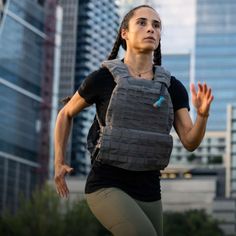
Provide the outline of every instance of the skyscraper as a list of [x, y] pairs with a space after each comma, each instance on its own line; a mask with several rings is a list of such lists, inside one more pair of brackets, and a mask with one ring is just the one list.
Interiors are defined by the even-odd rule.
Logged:
[[212, 88], [215, 99], [212, 105], [211, 112], [212, 115], [209, 118], [208, 130], [226, 130], [226, 108], [228, 103], [233, 103], [236, 99], [236, 36], [236, 19], [235, 15], [236, 9], [236, 2], [233, 0], [220, 1], [208, 0], [197, 0], [197, 4], [196, 13], [197, 17], [196, 28], [196, 80], [206, 81]]
[[[227, 147], [226, 160], [227, 158], [226, 167], [226, 195], [227, 197], [231, 197], [236, 199], [236, 104], [229, 104], [227, 110], [227, 120], [228, 118], [227, 127], [227, 136], [228, 134], [227, 141]], [[236, 227], [235, 230], [236, 232]]]
[[[95, 0], [80, 0], [78, 5], [77, 22], [77, 33], [76, 52], [75, 75], [75, 79], [74, 90], [76, 91], [82, 82], [88, 74], [97, 69], [98, 69], [102, 61], [106, 59], [113, 46], [118, 28], [119, 22], [118, 7], [114, 1], [106, 0], [97, 1]], [[88, 130], [94, 117], [95, 110], [90, 108], [83, 111], [74, 119], [74, 123], [72, 137], [72, 146], [71, 163], [78, 175], [86, 175], [90, 167], [90, 158], [86, 149], [86, 141]]]
[[48, 171], [49, 137], [52, 86], [55, 24], [55, 17], [56, 1], [52, 0], [45, 1], [34, 1], [26, 0], [22, 1], [13, 0], [9, 1], [1, 1], [5, 6], [1, 8], [0, 37], [0, 104], [1, 102], [0, 128], [0, 212], [5, 208], [9, 208], [13, 211], [17, 209], [18, 203], [18, 197], [21, 192], [27, 199], [35, 187], [38, 183], [42, 183], [47, 177]]
[[[78, 0], [69, 0], [71, 1], [64, 0], [60, 0], [59, 3], [63, 10], [63, 20], [61, 38], [61, 45], [60, 70], [60, 74], [58, 90], [57, 97], [58, 99], [57, 110], [61, 109], [63, 105], [62, 100], [67, 97], [72, 95], [74, 92], [75, 68], [76, 51], [77, 31], [77, 18], [79, 2]], [[70, 165], [71, 159], [71, 135], [68, 141], [66, 153], [66, 162]], [[54, 157], [52, 152], [51, 158], [50, 173], [50, 177], [52, 177], [54, 173]], [[55, 119], [54, 122], [55, 124]]]

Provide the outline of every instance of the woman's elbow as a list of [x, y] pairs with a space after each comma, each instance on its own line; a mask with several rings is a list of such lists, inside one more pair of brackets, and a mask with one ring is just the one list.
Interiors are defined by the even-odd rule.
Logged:
[[195, 151], [197, 147], [184, 147], [188, 150], [187, 151], [191, 152]]
[[191, 152], [195, 151], [198, 147], [199, 145], [195, 143], [183, 143], [184, 148], [188, 151]]
[[69, 120], [73, 119], [73, 115], [71, 114], [70, 113], [64, 106], [59, 112], [58, 114], [58, 118], [59, 116], [60, 118]]

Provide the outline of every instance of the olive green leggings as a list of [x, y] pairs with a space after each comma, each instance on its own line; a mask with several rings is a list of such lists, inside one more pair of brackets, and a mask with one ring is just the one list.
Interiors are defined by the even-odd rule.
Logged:
[[115, 236], [126, 236], [124, 235], [133, 236], [163, 236], [163, 223], [162, 208], [162, 204], [161, 200], [152, 202], [144, 202], [136, 200], [131, 197], [123, 191], [117, 188], [103, 188], [95, 192], [86, 195], [87, 202], [91, 210], [95, 216], [101, 223], [106, 228]]

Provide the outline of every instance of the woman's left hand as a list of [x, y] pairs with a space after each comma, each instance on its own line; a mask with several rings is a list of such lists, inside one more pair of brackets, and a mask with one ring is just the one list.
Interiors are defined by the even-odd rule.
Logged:
[[192, 102], [197, 111], [197, 113], [203, 116], [205, 116], [207, 117], [209, 113], [211, 102], [212, 102], [214, 98], [211, 91], [211, 88], [208, 87], [206, 83], [202, 84], [199, 81], [198, 83], [198, 90], [197, 92], [195, 86], [192, 82], [190, 89], [191, 89], [192, 97]]

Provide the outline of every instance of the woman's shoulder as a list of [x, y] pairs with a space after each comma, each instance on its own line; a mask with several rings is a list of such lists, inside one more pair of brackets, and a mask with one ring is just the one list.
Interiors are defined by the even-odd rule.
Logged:
[[99, 81], [107, 79], [110, 79], [112, 76], [110, 72], [107, 68], [103, 67], [100, 67], [100, 68], [94, 71], [87, 76], [88, 79], [99, 80]]
[[107, 68], [103, 67], [100, 67], [100, 68], [94, 71], [87, 76], [83, 82], [82, 85], [92, 87], [96, 87], [97, 89], [111, 86], [114, 86], [114, 80], [110, 72]]
[[89, 103], [92, 104], [97, 101], [108, 91], [112, 90], [114, 86], [114, 80], [111, 74], [108, 69], [102, 67], [98, 69], [89, 74], [83, 81], [81, 85], [80, 85], [78, 89], [78, 93]]
[[187, 91], [185, 85], [179, 80], [174, 76], [171, 76], [170, 84], [169, 89], [168, 89], [170, 93], [180, 93], [182, 92], [187, 93]]
[[174, 76], [171, 76], [171, 81], [170, 86], [168, 89], [169, 92], [172, 100], [173, 106], [175, 111], [181, 108], [187, 108], [188, 110], [190, 109], [189, 104], [189, 100], [188, 93], [183, 83]]
[[170, 86], [175, 87], [184, 87], [183, 83], [174, 76], [171, 75], [171, 79], [170, 83], [171, 81]]

